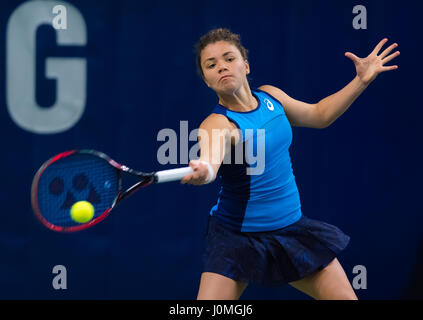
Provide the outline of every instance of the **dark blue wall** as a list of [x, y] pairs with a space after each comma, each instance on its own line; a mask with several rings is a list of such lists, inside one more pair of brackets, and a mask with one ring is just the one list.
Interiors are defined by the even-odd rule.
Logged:
[[[158, 164], [156, 152], [163, 142], [157, 140], [157, 133], [164, 128], [172, 128], [179, 134], [180, 121], [188, 120], [190, 130], [196, 129], [218, 100], [195, 73], [193, 46], [202, 34], [215, 27], [228, 27], [241, 34], [244, 45], [250, 50], [251, 87], [272, 84], [281, 88], [294, 98], [308, 102], [316, 102], [342, 88], [355, 76], [354, 65], [343, 53], [350, 51], [359, 56], [367, 55], [384, 36], [400, 44], [401, 56], [393, 62], [400, 65], [397, 71], [381, 74], [343, 116], [326, 129], [293, 128], [293, 142], [290, 149], [304, 215], [336, 225], [351, 236], [351, 243], [339, 258], [351, 282], [355, 265], [364, 265], [367, 270], [367, 288], [355, 291], [360, 299], [396, 299], [421, 297], [423, 257], [421, 182], [422, 113], [421, 94], [421, 3], [416, 1], [159, 1], [71, 1], [85, 19], [87, 35], [86, 46], [59, 47], [55, 42], [56, 31], [49, 25], [40, 26], [36, 34], [36, 98], [39, 105], [47, 109], [56, 100], [56, 82], [45, 78], [45, 58], [50, 57], [81, 57], [86, 59], [87, 77], [85, 110], [79, 121], [68, 130], [54, 134], [38, 134], [22, 128], [11, 118], [6, 101], [6, 29], [9, 18], [22, 1], [3, 1], [0, 6], [0, 132], [2, 152], [1, 158], [0, 263], [0, 299], [195, 299], [199, 284], [206, 218], [219, 190], [216, 184], [199, 187], [174, 183], [153, 186], [139, 192], [114, 210], [108, 218], [93, 228], [74, 234], [60, 234], [46, 229], [34, 218], [30, 204], [30, 188], [33, 175], [43, 162], [56, 153], [75, 148], [90, 148], [100, 150], [128, 166], [148, 171], [172, 168]], [[242, 299], [309, 299], [288, 286], [277, 289], [248, 287]], [[367, 6], [368, 30], [354, 30], [352, 8], [358, 4]], [[54, 265], [64, 265], [67, 269], [67, 290], [55, 290], [52, 286]]]

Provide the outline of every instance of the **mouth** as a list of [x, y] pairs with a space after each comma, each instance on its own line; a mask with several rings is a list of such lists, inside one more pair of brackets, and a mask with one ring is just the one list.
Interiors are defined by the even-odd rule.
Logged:
[[222, 77], [221, 77], [219, 81], [223, 81], [223, 80], [233, 76], [229, 75], [226, 75]]

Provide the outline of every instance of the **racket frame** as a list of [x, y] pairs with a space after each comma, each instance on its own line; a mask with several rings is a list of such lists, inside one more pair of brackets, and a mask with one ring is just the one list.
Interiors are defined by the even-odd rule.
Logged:
[[[109, 215], [111, 211], [118, 203], [132, 194], [139, 189], [158, 181], [155, 172], [147, 173], [134, 170], [117, 162], [104, 153], [94, 150], [82, 149], [80, 150], [74, 150], [66, 151], [56, 155], [45, 162], [40, 168], [34, 176], [31, 188], [31, 203], [35, 215], [42, 224], [51, 230], [59, 232], [74, 232], [83, 230], [93, 226], [105, 219]], [[98, 216], [86, 223], [68, 227], [55, 225], [44, 218], [38, 204], [38, 185], [40, 177], [45, 170], [56, 161], [75, 154], [87, 154], [99, 157], [106, 161], [117, 170], [118, 190], [117, 194], [111, 206]], [[137, 177], [140, 181], [125, 190], [122, 190], [122, 180], [121, 173], [123, 172]]]

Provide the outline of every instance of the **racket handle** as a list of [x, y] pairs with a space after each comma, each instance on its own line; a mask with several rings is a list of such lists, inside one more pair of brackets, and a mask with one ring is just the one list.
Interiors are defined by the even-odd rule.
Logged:
[[159, 171], [155, 173], [156, 179], [156, 183], [161, 183], [175, 181], [182, 179], [185, 176], [193, 172], [193, 169], [190, 167], [184, 167], [182, 168], [174, 169]]

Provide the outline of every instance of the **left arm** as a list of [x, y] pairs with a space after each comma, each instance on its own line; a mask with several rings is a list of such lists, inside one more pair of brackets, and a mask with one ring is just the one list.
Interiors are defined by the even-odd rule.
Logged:
[[369, 85], [362, 82], [357, 75], [349, 84], [339, 91], [321, 100], [316, 104], [316, 108], [319, 115], [323, 124], [323, 128], [327, 127], [331, 124], [345, 112], [358, 97], [365, 89]]
[[395, 43], [386, 49], [379, 55], [377, 55], [388, 39], [383, 39], [375, 48], [369, 56], [365, 58], [359, 58], [348, 51], [344, 54], [353, 61], [355, 65], [357, 74], [355, 78], [341, 90], [325, 98], [314, 104], [305, 103], [294, 99], [278, 88], [268, 85], [261, 86], [260, 89], [269, 93], [279, 100], [283, 106], [288, 119], [292, 126], [298, 126], [314, 128], [326, 128], [342, 115], [372, 81], [376, 78], [379, 73], [396, 69], [399, 66], [385, 66], [383, 65], [399, 55], [399, 50], [389, 55], [388, 54], [399, 45]]

